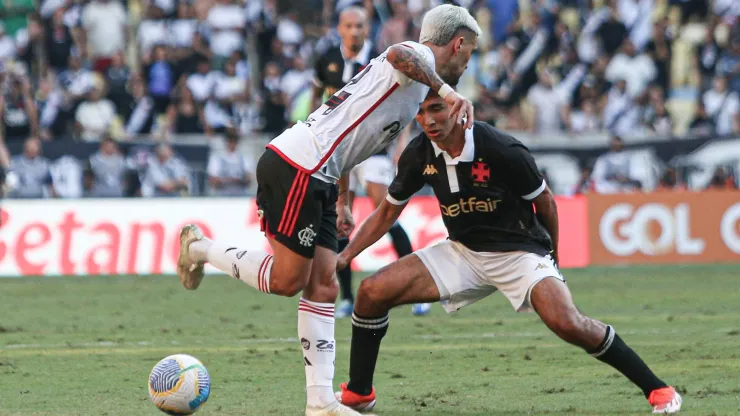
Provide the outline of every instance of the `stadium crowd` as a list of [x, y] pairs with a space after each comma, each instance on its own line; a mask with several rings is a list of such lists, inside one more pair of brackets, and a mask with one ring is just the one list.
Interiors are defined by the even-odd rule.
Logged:
[[[249, 160], [237, 150], [238, 141], [259, 135], [274, 137], [295, 121], [305, 119], [310, 111], [310, 92], [314, 74], [311, 63], [326, 44], [338, 41], [335, 28], [338, 11], [353, 4], [365, 7], [371, 17], [370, 39], [379, 51], [397, 42], [417, 38], [423, 12], [441, 2], [437, 0], [311, 0], [300, 3], [286, 0], [78, 0], [42, 0], [14, 34], [0, 24], [0, 107], [1, 119], [0, 164], [8, 173], [9, 197], [90, 196], [166, 196], [193, 193], [189, 166], [171, 147], [188, 138], [228, 137], [222, 152], [214, 152], [206, 166], [208, 188], [221, 195], [243, 195], [251, 188], [252, 170]], [[484, 36], [458, 89], [476, 104], [476, 117], [509, 131], [525, 131], [538, 135], [567, 135], [575, 140], [593, 134], [613, 134], [612, 150], [586, 170], [578, 189], [608, 192], [640, 185], [628, 177], [612, 172], [608, 174], [611, 185], [601, 188], [591, 185], [618, 156], [619, 137], [652, 136], [681, 138], [740, 134], [740, 2], [730, 0], [460, 0], [458, 4], [468, 7], [484, 29]], [[99, 150], [82, 161], [72, 156], [46, 160], [42, 154], [45, 142], [62, 140], [100, 143]], [[153, 151], [134, 146], [125, 156], [118, 145], [136, 141], [157, 144]], [[717, 183], [737, 184], [729, 172], [717, 171]], [[671, 188], [671, 171], [667, 170], [660, 184]], [[25, 142], [14, 155], [7, 150], [12, 143]]]

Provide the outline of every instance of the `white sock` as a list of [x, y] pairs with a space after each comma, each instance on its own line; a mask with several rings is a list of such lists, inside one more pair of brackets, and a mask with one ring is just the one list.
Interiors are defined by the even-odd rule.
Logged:
[[335, 324], [333, 303], [319, 303], [300, 298], [298, 314], [298, 334], [303, 351], [306, 378], [307, 400], [307, 406], [315, 408], [322, 408], [336, 401], [333, 390], [333, 384], [335, 353], [335, 347], [334, 330]]
[[273, 262], [273, 256], [258, 250], [245, 250], [230, 246], [223, 246], [205, 238], [191, 243], [189, 249], [189, 254], [192, 260], [207, 262], [223, 272], [265, 293], [270, 293], [270, 274]]

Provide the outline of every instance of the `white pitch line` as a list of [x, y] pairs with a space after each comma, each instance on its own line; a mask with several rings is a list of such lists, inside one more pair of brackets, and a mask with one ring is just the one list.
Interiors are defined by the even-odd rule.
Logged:
[[[0, 347], [0, 351], [42, 349], [61, 349], [113, 347], [130, 347], [159, 346], [182, 345], [177, 340], [166, 343], [149, 341], [125, 342], [102, 341], [100, 342], [41, 344], [10, 344]], [[418, 335], [413, 338], [419, 340], [481, 340], [497, 338], [533, 338], [549, 336], [549, 332], [514, 332], [510, 333], [478, 333], [443, 335], [437, 334]], [[227, 344], [231, 346], [270, 344], [293, 344], [298, 342], [298, 338], [288, 337], [286, 338], [267, 338], [240, 340]], [[629, 335], [655, 335], [688, 334], [694, 332], [675, 329], [667, 331], [657, 330], [635, 330], [619, 331], [620, 334]], [[715, 333], [726, 333], [734, 328], [722, 328], [711, 331]], [[350, 342], [347, 337], [344, 342]]]

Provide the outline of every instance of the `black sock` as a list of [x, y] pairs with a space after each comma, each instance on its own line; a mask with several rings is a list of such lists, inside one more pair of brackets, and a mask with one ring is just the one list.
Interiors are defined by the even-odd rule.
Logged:
[[374, 373], [381, 341], [387, 331], [389, 323], [389, 319], [388, 315], [380, 317], [368, 318], [360, 317], [353, 313], [352, 320], [353, 328], [352, 330], [350, 364], [350, 380], [347, 387], [351, 391], [364, 396], [371, 393]]
[[399, 258], [403, 257], [412, 253], [413, 251], [411, 243], [409, 238], [407, 234], [404, 230], [399, 223], [396, 223], [390, 228], [389, 233], [391, 237], [394, 248]]
[[[341, 295], [341, 299], [354, 303], [354, 297], [352, 287], [352, 273], [351, 268], [348, 264], [348, 266], [342, 270], [338, 272], [338, 277]], [[338, 242], [338, 249], [340, 253], [347, 246], [349, 242], [349, 238], [341, 238]]]
[[593, 351], [589, 352], [592, 356], [616, 369], [620, 372], [641, 389], [646, 397], [654, 390], [660, 388], [668, 386], [654, 374], [638, 355], [628, 346], [624, 342], [615, 332], [611, 326], [607, 326], [607, 330], [604, 339], [598, 347]]

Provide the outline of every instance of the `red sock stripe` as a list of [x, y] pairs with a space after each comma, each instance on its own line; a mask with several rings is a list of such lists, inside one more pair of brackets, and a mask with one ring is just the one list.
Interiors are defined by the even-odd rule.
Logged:
[[325, 312], [315, 309], [309, 307], [304, 304], [301, 304], [298, 309], [298, 310], [317, 315], [329, 317], [333, 318], [335, 314], [331, 313]]
[[258, 290], [259, 290], [265, 293], [269, 293], [269, 289], [265, 280], [265, 273], [267, 269], [267, 266], [272, 258], [272, 256], [268, 254], [261, 263], [258, 274]]
[[302, 174], [304, 180], [300, 187], [300, 191], [297, 203], [295, 205], [296, 209], [294, 214], [289, 223], [290, 224], [286, 234], [291, 237], [293, 234], [298, 217], [299, 212], [305, 198], [306, 193], [309, 182], [309, 175]]
[[289, 215], [289, 211], [292, 205], [293, 200], [299, 183], [302, 175], [299, 171], [294, 179], [288, 194], [283, 211], [282, 217], [278, 227], [278, 232], [283, 233], [284, 226], [287, 221]]
[[309, 301], [304, 300], [306, 299], [301, 299], [299, 303], [299, 305], [304, 305], [308, 307], [327, 312], [334, 312], [335, 309], [333, 305], [329, 306], [321, 306], [314, 304]]

